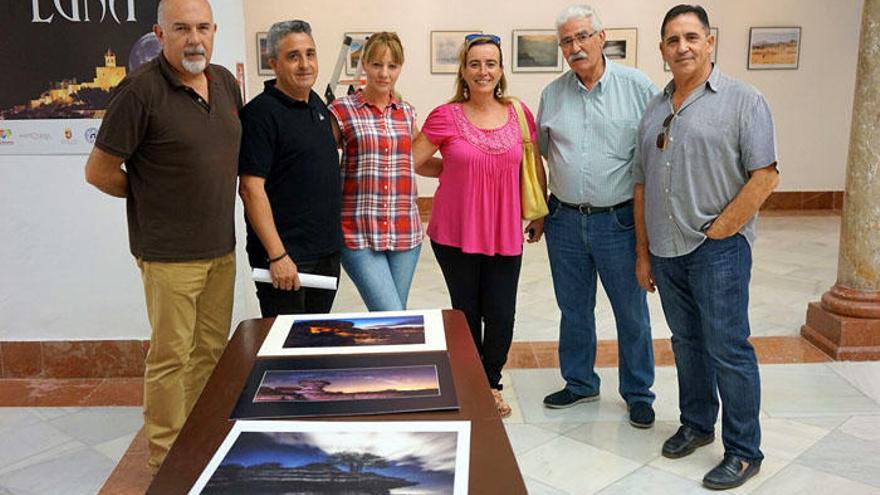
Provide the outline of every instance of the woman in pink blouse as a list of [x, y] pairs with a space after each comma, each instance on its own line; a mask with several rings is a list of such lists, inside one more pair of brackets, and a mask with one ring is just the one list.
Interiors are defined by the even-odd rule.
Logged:
[[403, 47], [396, 33], [380, 32], [372, 34], [363, 48], [362, 59], [366, 81], [365, 87], [351, 95], [334, 100], [328, 107], [338, 123], [337, 139], [342, 149], [342, 175], [343, 185], [341, 218], [344, 243], [341, 254], [341, 263], [370, 311], [405, 309], [412, 279], [419, 255], [423, 233], [416, 202], [417, 194], [411, 154], [414, 134], [418, 132], [414, 108], [395, 95], [394, 87], [403, 65]]
[[[517, 285], [521, 264], [523, 232], [530, 233], [528, 242], [537, 242], [543, 234], [543, 219], [533, 221], [523, 230], [521, 217], [520, 176], [523, 147], [520, 126], [511, 100], [505, 96], [506, 83], [499, 38], [494, 35], [475, 34], [467, 36], [460, 53], [456, 92], [451, 101], [434, 109], [428, 117], [414, 145], [416, 172], [421, 175], [440, 178], [434, 197], [428, 232], [435, 255], [444, 275], [453, 307], [464, 312], [481, 359], [500, 414], [504, 416], [510, 415], [510, 408], [501, 395], [501, 373], [512, 341]], [[523, 106], [532, 141], [536, 141], [534, 119], [531, 112]], [[442, 156], [442, 162], [427, 160], [438, 148]], [[545, 184], [543, 167], [538, 166], [540, 183]], [[543, 163], [536, 146], [536, 163]]]

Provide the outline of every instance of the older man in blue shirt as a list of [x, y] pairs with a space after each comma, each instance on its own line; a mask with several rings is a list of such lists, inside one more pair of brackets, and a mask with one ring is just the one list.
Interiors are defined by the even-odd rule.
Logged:
[[549, 165], [550, 213], [545, 220], [545, 231], [556, 298], [561, 311], [559, 354], [561, 372], [566, 384], [563, 389], [547, 396], [543, 403], [550, 408], [563, 408], [598, 399], [601, 380], [594, 370], [596, 353], [595, 302], [597, 274], [601, 280], [614, 312], [619, 344], [619, 391], [628, 405], [631, 425], [642, 428], [652, 427], [654, 420], [652, 384], [654, 380], [652, 343], [645, 291], [639, 287], [635, 274], [635, 244], [632, 199], [633, 183], [631, 169], [639, 121], [648, 103], [659, 89], [640, 71], [616, 64], [602, 54], [605, 34], [596, 11], [587, 5], [574, 5], [564, 10], [557, 19], [559, 44], [571, 69], [546, 87], [542, 94], [537, 119], [539, 146]]

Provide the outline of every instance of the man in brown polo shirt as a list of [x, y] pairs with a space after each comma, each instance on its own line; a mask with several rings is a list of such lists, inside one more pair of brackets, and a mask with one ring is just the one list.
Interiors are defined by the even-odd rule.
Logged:
[[238, 158], [241, 130], [237, 113], [242, 103], [236, 80], [224, 67], [209, 64], [216, 27], [209, 4], [204, 0], [161, 0], [158, 10], [158, 24], [153, 28], [162, 45], [162, 53], [127, 76], [114, 91], [93, 150], [86, 165], [86, 181], [109, 195], [126, 198], [130, 246], [142, 274], [148, 315], [152, 330], [150, 348], [146, 358], [144, 410], [145, 430], [150, 449], [150, 466], [160, 466], [225, 346], [230, 328], [235, 267], [234, 254], [234, 207]]

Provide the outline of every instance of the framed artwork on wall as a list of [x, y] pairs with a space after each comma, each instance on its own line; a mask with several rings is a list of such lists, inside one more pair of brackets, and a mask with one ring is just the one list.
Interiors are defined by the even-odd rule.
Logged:
[[560, 72], [563, 67], [563, 57], [558, 42], [556, 30], [551, 29], [547, 30], [512, 30], [512, 72]]
[[801, 27], [751, 27], [750, 32], [749, 51], [747, 69], [752, 70], [791, 69], [797, 69], [799, 61], [799, 50], [801, 38]]
[[352, 38], [352, 42], [349, 48], [349, 51], [345, 68], [345, 74], [349, 76], [355, 76], [357, 73], [358, 66], [364, 45], [372, 32], [346, 32], [344, 35]]
[[609, 59], [626, 66], [637, 67], [637, 28], [611, 28], [605, 29], [606, 39], [603, 48], [603, 52]]
[[258, 75], [265, 76], [273, 76], [274, 72], [269, 63], [269, 52], [267, 42], [267, 32], [256, 32], [257, 59]]
[[466, 35], [473, 33], [480, 33], [483, 31], [477, 30], [463, 30], [459, 31], [431, 31], [430, 46], [431, 74], [453, 74], [457, 73], [458, 67], [458, 55]]
[[[715, 35], [715, 44], [714, 49], [711, 55], [711, 61], [713, 64], [717, 63], [717, 58], [719, 43], [719, 37], [718, 39], [719, 32], [717, 27], [710, 27], [710, 34]], [[663, 63], [664, 67], [664, 71], [668, 72], [672, 71], [664, 59]]]

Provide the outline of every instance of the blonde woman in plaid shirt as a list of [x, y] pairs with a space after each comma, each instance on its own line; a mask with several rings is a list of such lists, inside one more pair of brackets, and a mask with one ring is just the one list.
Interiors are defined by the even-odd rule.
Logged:
[[328, 107], [338, 123], [337, 140], [342, 149], [342, 208], [341, 219], [344, 242], [341, 257], [342, 264], [370, 311], [405, 310], [412, 278], [420, 251], [423, 232], [416, 203], [417, 193], [412, 161], [412, 141], [417, 132], [414, 107], [396, 97], [394, 87], [402, 68], [404, 57], [402, 44], [396, 33], [380, 32], [371, 35], [363, 49], [362, 60], [366, 77], [365, 87], [351, 95], [334, 100]]

